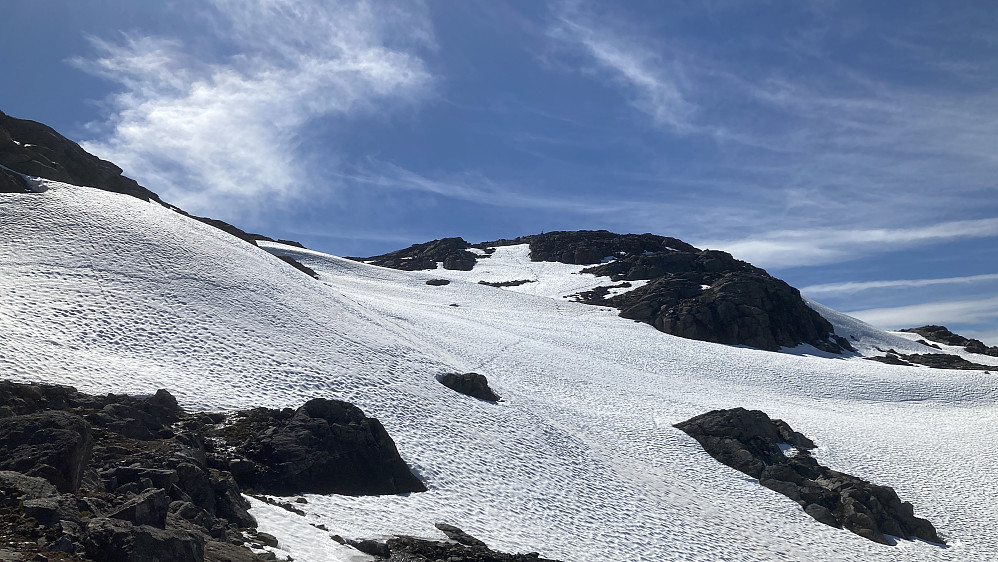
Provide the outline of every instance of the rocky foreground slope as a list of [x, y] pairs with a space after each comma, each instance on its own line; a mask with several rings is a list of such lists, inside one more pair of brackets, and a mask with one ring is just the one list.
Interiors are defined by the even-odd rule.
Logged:
[[[649, 323], [662, 332], [691, 339], [772, 350], [806, 344], [831, 353], [853, 351], [849, 341], [836, 335], [831, 324], [805, 304], [798, 290], [761, 269], [719, 250], [702, 250], [675, 238], [646, 234], [617, 234], [606, 231], [579, 231], [575, 232], [556, 232], [471, 244], [460, 238], [447, 238], [413, 246], [383, 255], [357, 259], [376, 265], [409, 271], [437, 269], [438, 265], [446, 269], [471, 271], [478, 260], [488, 259], [496, 247], [528, 243], [531, 260], [590, 266], [581, 271], [606, 278], [607, 284], [574, 296], [581, 302], [618, 308], [622, 317]], [[630, 288], [633, 281], [647, 281], [640, 286], [611, 297], [610, 290]], [[519, 279], [487, 284], [501, 286], [531, 282]]]

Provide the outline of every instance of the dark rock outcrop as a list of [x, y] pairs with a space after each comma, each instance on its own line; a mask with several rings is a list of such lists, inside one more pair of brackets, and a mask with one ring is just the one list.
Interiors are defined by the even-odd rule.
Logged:
[[444, 279], [436, 278], [434, 279], [430, 279], [425, 282], [426, 285], [435, 286], [444, 286], [450, 284], [450, 280]]
[[[144, 397], [118, 395], [90, 396], [71, 387], [0, 382], [0, 462], [9, 470], [0, 470], [0, 539], [9, 551], [28, 557], [52, 554], [71, 559], [188, 561], [199, 560], [255, 561], [269, 559], [238, 545], [273, 542], [255, 532], [256, 523], [234, 474], [244, 477], [285, 474], [297, 486], [303, 479], [316, 478], [321, 488], [328, 489], [332, 480], [373, 494], [385, 487], [391, 494], [425, 487], [407, 469], [381, 425], [350, 404], [318, 399], [297, 410], [257, 410], [232, 414], [184, 412], [165, 389]], [[258, 459], [273, 466], [247, 459], [249, 440], [257, 438], [274, 457]], [[245, 423], [256, 414], [260, 424]], [[236, 424], [223, 423], [234, 415]], [[266, 432], [259, 437], [253, 428]]]
[[312, 269], [291, 257], [283, 255], [277, 255], [278, 258], [287, 263], [296, 269], [315, 279], [318, 279], [318, 274]]
[[[675, 238], [646, 234], [617, 234], [602, 230], [596, 231], [553, 232], [475, 244], [486, 256], [476, 255], [468, 250], [472, 245], [460, 238], [446, 238], [375, 257], [359, 259], [381, 266], [405, 270], [435, 269], [440, 261], [447, 269], [472, 269], [476, 260], [488, 256], [499, 246], [528, 244], [532, 261], [551, 261], [577, 265], [591, 265], [582, 272], [609, 278], [612, 284], [572, 296], [579, 302], [617, 308], [623, 317], [649, 323], [661, 331], [680, 337], [733, 345], [744, 345], [771, 350], [808, 344], [828, 353], [855, 351], [847, 339], [837, 336], [831, 324], [805, 303], [799, 291], [761, 269], [717, 250], [702, 250]], [[611, 288], [628, 288], [630, 281], [649, 281], [640, 287], [616, 296], [609, 296]], [[532, 281], [521, 279], [501, 282], [480, 282], [495, 287], [515, 286]]]
[[110, 162], [102, 160], [88, 153], [77, 144], [67, 139], [51, 128], [38, 122], [11, 117], [0, 111], [0, 165], [23, 174], [130, 195], [144, 200], [161, 202], [158, 196], [133, 180], [122, 175], [122, 170]]
[[28, 193], [32, 191], [28, 188], [27, 181], [20, 175], [0, 167], [0, 193]]
[[[715, 410], [674, 425], [697, 440], [707, 453], [720, 462], [760, 480], [760, 484], [793, 499], [813, 518], [827, 525], [845, 528], [874, 542], [889, 544], [885, 534], [907, 539], [916, 538], [935, 543], [945, 544], [930, 522], [914, 516], [913, 505], [900, 500], [892, 488], [873, 484], [859, 478], [832, 470], [817, 463], [809, 452], [816, 444], [781, 420], [770, 419], [764, 412], [737, 408], [728, 410]], [[794, 447], [789, 456], [782, 449]]]
[[482, 541], [452, 525], [437, 522], [436, 527], [444, 533], [451, 541], [434, 541], [405, 536], [397, 536], [383, 542], [369, 539], [361, 540], [343, 540], [342, 542], [374, 557], [378, 560], [403, 561], [452, 561], [475, 562], [557, 562], [550, 559], [543, 558], [536, 552], [521, 554], [510, 554], [492, 550]]
[[998, 370], [996, 366], [974, 363], [956, 355], [939, 353], [933, 354], [902, 354], [891, 349], [886, 352], [884, 356], [867, 357], [867, 359], [893, 365], [908, 366], [921, 365], [938, 369], [975, 370], [981, 370], [985, 371]]
[[425, 486], [411, 471], [399, 455], [394, 443], [379, 421], [365, 416], [361, 410], [346, 402], [314, 398], [294, 412], [259, 408], [246, 413], [220, 434], [243, 457], [251, 463], [234, 473], [240, 485], [264, 493], [281, 495], [304, 492], [356, 495], [392, 494], [425, 491]]
[[472, 246], [460, 237], [453, 237], [440, 239], [425, 243], [412, 245], [408, 248], [385, 254], [366, 258], [350, 258], [359, 261], [368, 262], [379, 266], [408, 271], [436, 269], [438, 263], [442, 263], [444, 269], [469, 271], [475, 266], [477, 255], [467, 250]]
[[903, 332], [916, 333], [931, 341], [954, 346], [963, 346], [966, 351], [974, 353], [998, 357], [998, 346], [988, 346], [981, 341], [976, 339], [971, 339], [952, 332], [944, 326], [936, 325], [927, 325], [922, 327], [899, 330]]
[[497, 402], [502, 398], [491, 389], [485, 376], [477, 373], [447, 373], [437, 377], [438, 381], [445, 386], [457, 392], [486, 401]]

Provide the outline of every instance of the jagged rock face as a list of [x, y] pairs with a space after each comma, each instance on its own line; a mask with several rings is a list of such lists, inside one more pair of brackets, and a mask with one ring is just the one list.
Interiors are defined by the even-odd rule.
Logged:
[[883, 356], [867, 357], [866, 359], [894, 365], [905, 366], [923, 365], [932, 368], [940, 369], [973, 370], [989, 371], [998, 369], [994, 366], [975, 363], [956, 355], [939, 353], [935, 354], [901, 354], [891, 349]]
[[927, 325], [922, 327], [899, 330], [905, 332], [916, 333], [931, 341], [942, 343], [947, 345], [962, 346], [968, 352], [998, 357], [998, 346], [988, 346], [981, 341], [976, 339], [970, 339], [952, 332], [944, 326], [934, 325]]
[[20, 173], [73, 184], [93, 187], [134, 196], [148, 201], [160, 201], [159, 197], [133, 180], [122, 175], [122, 170], [113, 164], [88, 153], [77, 144], [67, 139], [48, 126], [33, 121], [14, 118], [0, 112], [0, 164]]
[[360, 261], [365, 261], [379, 266], [408, 271], [436, 269], [438, 261], [446, 269], [467, 271], [472, 269], [476, 262], [477, 256], [468, 250], [472, 245], [459, 237], [453, 237], [436, 240], [421, 244], [415, 244], [405, 249], [377, 256], [366, 258], [351, 258]]
[[[914, 537], [936, 543], [944, 544], [931, 523], [914, 515], [913, 506], [900, 500], [892, 488], [873, 484], [857, 477], [832, 470], [819, 464], [810, 454], [809, 449], [815, 448], [816, 444], [781, 420], [771, 419], [764, 412], [736, 408], [727, 410], [717, 410], [697, 416], [674, 426], [697, 440], [707, 453], [720, 462], [760, 480], [760, 484], [793, 499], [813, 518], [827, 525], [845, 528], [874, 542], [888, 544], [885, 534], [907, 539]], [[795, 448], [794, 454], [788, 457], [780, 446]]]
[[396, 494], [426, 490], [425, 486], [411, 471], [401, 458], [391, 438], [378, 420], [366, 417], [360, 409], [346, 402], [313, 398], [295, 412], [259, 408], [250, 412], [221, 436], [249, 461], [245, 466], [233, 467], [233, 472], [240, 485], [265, 493], [281, 495], [295, 493], [333, 493], [351, 495]]

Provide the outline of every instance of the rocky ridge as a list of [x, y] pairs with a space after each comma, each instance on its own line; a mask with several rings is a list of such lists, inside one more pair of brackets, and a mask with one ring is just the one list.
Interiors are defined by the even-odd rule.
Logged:
[[883, 544], [892, 544], [885, 535], [907, 539], [916, 538], [939, 544], [946, 544], [929, 521], [914, 516], [913, 504], [900, 500], [893, 488], [873, 484], [860, 478], [832, 470], [818, 463], [809, 452], [816, 447], [814, 442], [781, 420], [771, 419], [762, 411], [736, 408], [709, 412], [674, 425], [691, 436], [715, 459], [758, 480], [760, 484], [788, 497], [798, 503], [809, 516], [824, 524], [849, 530], [869, 540]]
[[991, 356], [998, 357], [998, 346], [988, 346], [979, 340], [968, 338], [952, 332], [944, 326], [936, 325], [927, 325], [916, 328], [903, 329], [899, 331], [919, 334], [930, 341], [948, 345], [958, 346], [962, 346], [967, 352]]
[[[368, 258], [353, 258], [376, 265], [406, 270], [436, 269], [439, 262], [444, 269], [471, 270], [477, 259], [488, 258], [497, 246], [529, 244], [531, 260], [591, 266], [581, 271], [609, 279], [609, 284], [574, 296], [579, 302], [616, 308], [623, 317], [649, 323], [662, 332], [691, 339], [774, 350], [806, 343], [826, 352], [837, 353], [854, 350], [847, 340], [834, 334], [831, 324], [805, 303], [797, 290], [763, 270], [721, 251], [699, 249], [678, 239], [650, 234], [618, 234], [602, 231], [556, 232], [471, 244], [461, 238], [447, 238]], [[609, 288], [630, 286], [629, 281], [649, 281], [642, 286], [617, 296], [609, 296]], [[514, 286], [531, 280], [482, 283], [494, 286]]]

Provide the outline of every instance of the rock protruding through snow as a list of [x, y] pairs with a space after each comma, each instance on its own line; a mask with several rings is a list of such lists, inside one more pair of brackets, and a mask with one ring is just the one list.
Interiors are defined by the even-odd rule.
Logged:
[[511, 554], [492, 550], [482, 541], [470, 535], [461, 529], [450, 524], [436, 523], [436, 528], [446, 535], [449, 541], [435, 541], [406, 536], [397, 536], [382, 542], [370, 539], [360, 540], [345, 540], [338, 537], [334, 538], [380, 560], [401, 561], [453, 561], [476, 562], [557, 562], [540, 556], [538, 552]]
[[907, 332], [916, 333], [931, 341], [948, 345], [961, 346], [968, 352], [998, 357], [998, 346], [988, 346], [979, 340], [968, 338], [952, 332], [944, 326], [938, 325], [926, 325], [916, 328], [902, 329], [901, 332]]
[[[874, 542], [890, 544], [885, 535], [890, 535], [905, 539], [916, 538], [944, 545], [931, 522], [914, 516], [913, 504], [901, 501], [892, 487], [876, 485], [857, 477], [835, 471], [817, 463], [808, 451], [817, 445], [781, 420], [771, 419], [762, 411], [735, 408], [727, 410], [715, 410], [674, 425], [697, 440], [712, 457], [726, 465], [758, 479], [761, 484], [794, 500], [813, 518], [827, 525], [845, 528]], [[795, 454], [788, 455], [782, 450], [789, 445], [796, 449]]]
[[493, 402], [499, 401], [501, 397], [493, 391], [484, 375], [477, 373], [447, 373], [437, 377], [438, 381], [445, 386], [457, 392], [483, 400]]
[[426, 487], [411, 471], [400, 456], [394, 442], [377, 419], [366, 417], [360, 409], [347, 402], [317, 398], [310, 400], [296, 410], [277, 410], [262, 408], [237, 413], [232, 424], [217, 432], [241, 457], [230, 464], [230, 469], [243, 487], [262, 493], [281, 495], [296, 493], [332, 493], [350, 495], [396, 494], [425, 491]]

